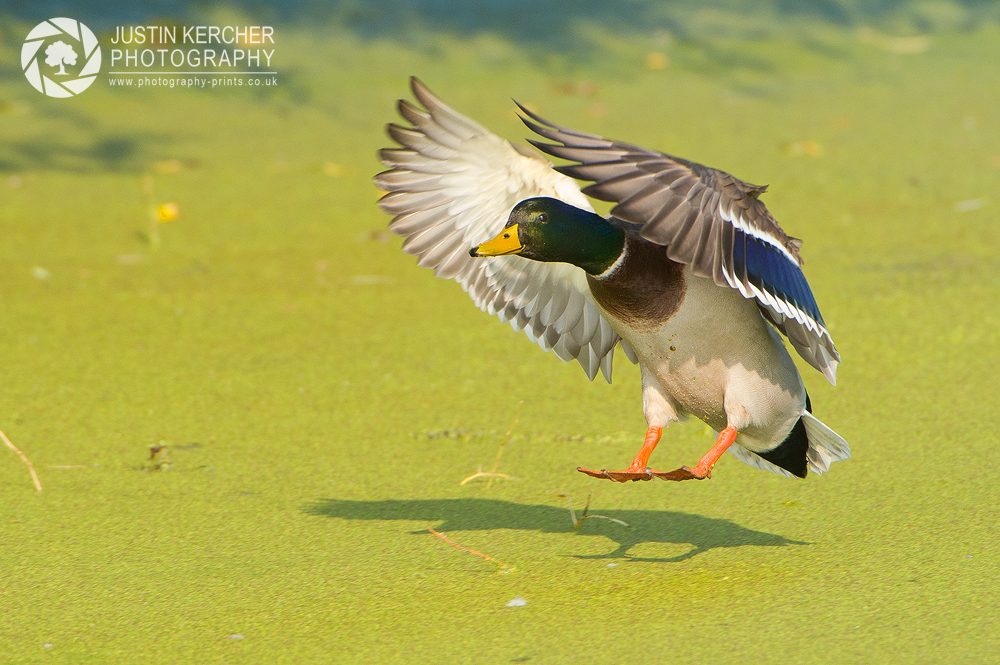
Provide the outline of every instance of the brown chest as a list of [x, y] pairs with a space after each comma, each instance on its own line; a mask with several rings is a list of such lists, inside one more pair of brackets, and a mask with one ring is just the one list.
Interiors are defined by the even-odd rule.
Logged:
[[608, 275], [601, 278], [588, 276], [589, 287], [597, 303], [612, 316], [633, 328], [646, 329], [658, 327], [672, 317], [680, 307], [685, 297], [686, 287], [683, 271], [684, 266], [667, 258], [665, 248], [628, 237], [625, 256], [621, 264]]

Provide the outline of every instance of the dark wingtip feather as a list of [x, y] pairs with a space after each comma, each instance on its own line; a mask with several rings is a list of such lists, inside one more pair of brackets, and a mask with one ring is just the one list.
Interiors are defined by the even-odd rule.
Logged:
[[[532, 139], [525, 139], [528, 143], [545, 154], [556, 157], [561, 157], [553, 150], [560, 146]], [[561, 168], [563, 167], [557, 167], [554, 169], [562, 174]]]
[[537, 134], [554, 141], [558, 141], [563, 144], [567, 143], [560, 135], [561, 130], [552, 128], [548, 126], [539, 125], [522, 117], [521, 118], [522, 122], [530, 129]]
[[[533, 120], [537, 122], [552, 128], [559, 129], [559, 127], [541, 117], [527, 108], [515, 99], [511, 99], [520, 110], [523, 113]], [[522, 122], [528, 123], [522, 116], [521, 118]]]
[[566, 141], [551, 135], [553, 133], [561, 133], [569, 136], [595, 140], [606, 140], [600, 136], [571, 129], [554, 123], [543, 118], [515, 100], [513, 100], [520, 110], [532, 120], [548, 128], [544, 131], [540, 131], [536, 124], [534, 125], [522, 116], [518, 117], [533, 131], [543, 136], [566, 143]]

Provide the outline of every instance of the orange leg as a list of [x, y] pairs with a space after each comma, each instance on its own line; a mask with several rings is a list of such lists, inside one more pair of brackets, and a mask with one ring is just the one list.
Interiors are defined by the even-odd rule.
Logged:
[[660, 440], [662, 429], [661, 427], [650, 426], [647, 430], [646, 436], [642, 448], [636, 456], [627, 471], [631, 472], [642, 471], [647, 467], [648, 459]]
[[691, 476], [696, 479], [710, 478], [712, 469], [722, 455], [734, 442], [738, 431], [733, 426], [729, 426], [720, 432], [716, 443], [710, 451], [704, 455], [694, 469], [684, 466], [680, 469], [690, 472]]
[[651, 480], [658, 472], [647, 467], [648, 459], [658, 443], [662, 432], [662, 427], [650, 426], [647, 431], [643, 446], [636, 456], [628, 469], [621, 471], [609, 471], [605, 469], [597, 471], [582, 468], [578, 468], [578, 471], [594, 477], [610, 479], [616, 482]]
[[681, 480], [710, 478], [712, 469], [722, 455], [735, 441], [737, 430], [730, 425], [720, 432], [715, 445], [705, 454], [694, 468], [684, 466], [671, 472], [663, 472], [650, 469], [646, 465], [660, 438], [662, 428], [652, 426], [648, 429], [643, 446], [628, 469], [621, 471], [609, 471], [604, 468], [600, 471], [578, 468], [579, 471], [593, 477], [609, 479], [616, 482], [650, 480], [655, 477], [665, 480], [681, 481]]

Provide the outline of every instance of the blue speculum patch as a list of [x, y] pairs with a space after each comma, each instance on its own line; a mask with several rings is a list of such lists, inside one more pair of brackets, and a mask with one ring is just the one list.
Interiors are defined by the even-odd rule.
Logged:
[[750, 283], [762, 290], [793, 305], [825, 327], [823, 319], [808, 283], [800, 268], [794, 265], [773, 246], [738, 229], [735, 229], [733, 254], [735, 273], [739, 276], [745, 272]]

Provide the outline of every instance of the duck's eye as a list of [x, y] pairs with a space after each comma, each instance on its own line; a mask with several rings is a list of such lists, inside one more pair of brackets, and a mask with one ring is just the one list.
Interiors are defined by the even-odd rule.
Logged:
[[537, 219], [539, 222], [544, 223], [548, 221], [548, 217], [547, 213], [542, 212], [544, 213], [539, 213]]
[[510, 238], [510, 234], [508, 233], [504, 233], [503, 237], [504, 239], [508, 239]]

